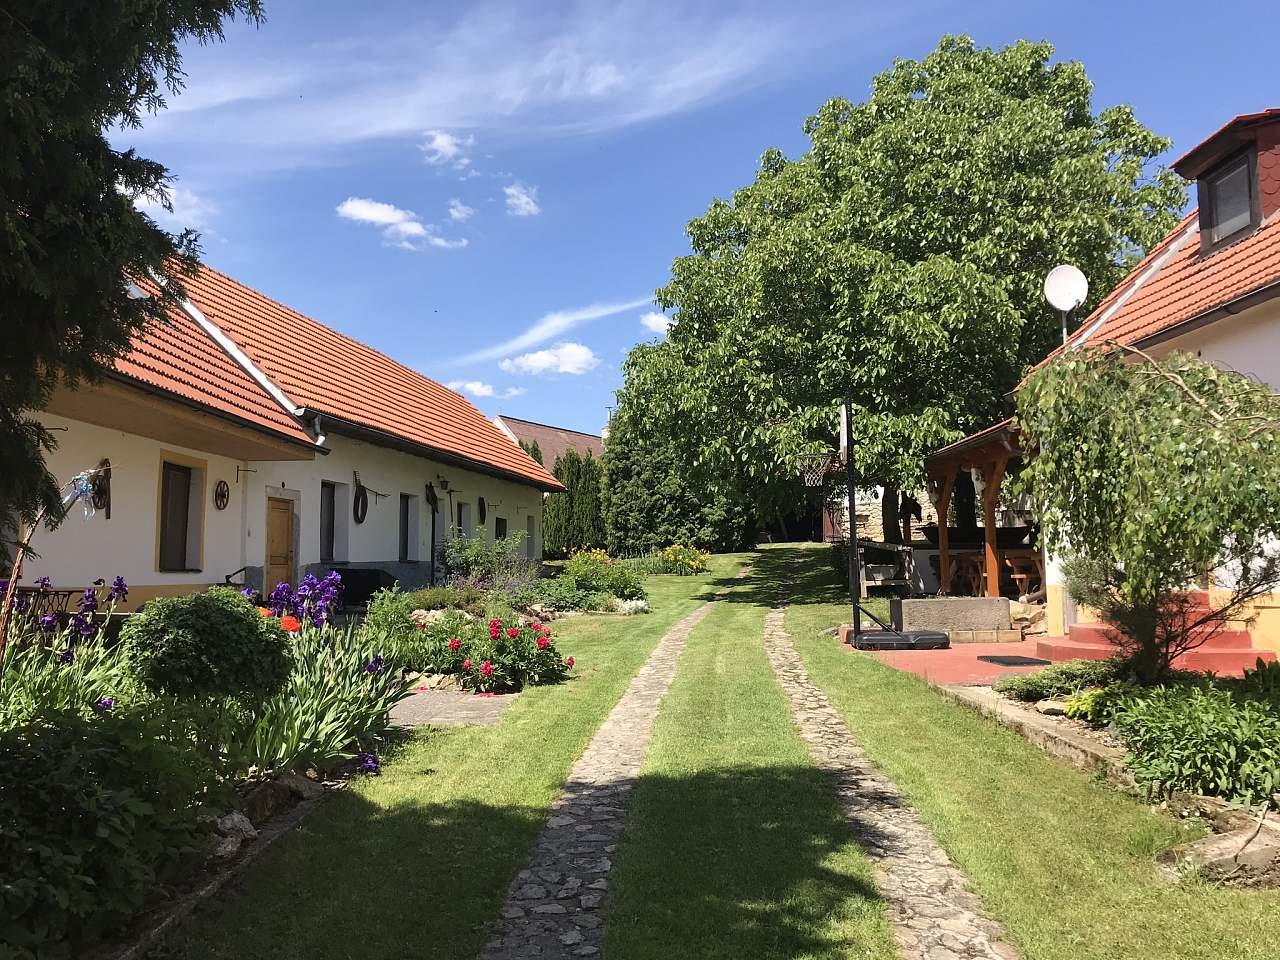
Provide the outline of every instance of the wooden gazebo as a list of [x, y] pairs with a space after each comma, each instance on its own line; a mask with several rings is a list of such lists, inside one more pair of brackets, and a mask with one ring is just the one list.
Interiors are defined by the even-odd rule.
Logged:
[[950, 539], [947, 517], [958, 471], [976, 469], [984, 480], [981, 501], [983, 524], [983, 544], [976, 556], [969, 554], [964, 559], [974, 559], [979, 573], [978, 595], [1001, 596], [1001, 573], [1007, 559], [1016, 578], [1028, 578], [1037, 574], [1043, 583], [1044, 570], [1043, 559], [1034, 547], [1001, 548], [995, 514], [1000, 492], [1010, 465], [1021, 459], [1023, 452], [1019, 444], [1018, 429], [1010, 418], [939, 449], [926, 458], [925, 465], [930, 484], [937, 491], [938, 537], [938, 569], [941, 594], [950, 594], [956, 558]]

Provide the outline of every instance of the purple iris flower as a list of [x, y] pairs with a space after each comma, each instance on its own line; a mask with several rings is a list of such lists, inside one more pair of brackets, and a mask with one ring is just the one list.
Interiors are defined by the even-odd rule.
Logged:
[[40, 629], [46, 633], [53, 633], [57, 628], [57, 617], [52, 614], [45, 614], [40, 618], [39, 623]]
[[73, 663], [75, 659], [75, 651], [69, 647], [59, 655], [58, 662], [63, 665], [69, 665]]
[[94, 708], [102, 712], [106, 712], [111, 710], [115, 707], [115, 698], [105, 697], [96, 701]]
[[28, 612], [30, 605], [30, 597], [26, 594], [19, 594], [15, 599], [14, 608], [17, 613], [24, 614]]
[[91, 617], [82, 612], [71, 615], [69, 624], [72, 630], [79, 633], [83, 637], [90, 638], [96, 635], [97, 631], [97, 627], [93, 624]]
[[366, 664], [365, 671], [372, 673], [377, 673], [383, 670], [385, 662], [381, 654], [376, 654], [370, 662]]
[[253, 587], [246, 586], [239, 591], [241, 595], [250, 600], [254, 599], [256, 595], [256, 591]]
[[97, 594], [95, 590], [90, 588], [85, 590], [79, 603], [79, 608], [81, 613], [87, 615], [92, 613], [98, 609], [99, 604]]
[[126, 582], [122, 576], [116, 576], [113, 581], [107, 595], [108, 601], [113, 603], [122, 601], [127, 599], [128, 589]]
[[267, 605], [275, 617], [281, 617], [285, 612], [293, 610], [293, 592], [288, 582], [279, 582], [267, 598]]
[[47, 576], [41, 576], [34, 581], [36, 585], [40, 590], [45, 591], [50, 590], [52, 587], [51, 579]]
[[357, 756], [358, 767], [361, 772], [375, 775], [380, 773], [380, 765], [376, 754], [371, 752], [360, 751]]

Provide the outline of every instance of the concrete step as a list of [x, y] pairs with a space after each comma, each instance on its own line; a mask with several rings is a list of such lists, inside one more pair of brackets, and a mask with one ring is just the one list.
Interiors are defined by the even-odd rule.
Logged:
[[[1198, 632], [1204, 636], [1200, 649], [1224, 649], [1247, 648], [1252, 647], [1252, 640], [1247, 631], [1227, 627], [1215, 633], [1210, 629], [1204, 629]], [[1111, 644], [1116, 633], [1115, 628], [1106, 623], [1083, 623], [1070, 625], [1068, 635], [1073, 642], [1089, 645]]]

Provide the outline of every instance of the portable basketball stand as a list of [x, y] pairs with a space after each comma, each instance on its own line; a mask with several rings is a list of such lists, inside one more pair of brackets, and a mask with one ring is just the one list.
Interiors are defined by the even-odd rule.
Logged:
[[[844, 462], [848, 487], [848, 550], [849, 584], [852, 609], [852, 625], [840, 627], [838, 633], [841, 643], [849, 643], [858, 650], [914, 650], [945, 649], [949, 647], [949, 636], [946, 632], [925, 630], [897, 631], [861, 605], [861, 551], [858, 546], [856, 524], [855, 493], [856, 488], [853, 460], [852, 413], [850, 396], [846, 394], [844, 401]], [[862, 626], [863, 613], [882, 629], [863, 631]]]

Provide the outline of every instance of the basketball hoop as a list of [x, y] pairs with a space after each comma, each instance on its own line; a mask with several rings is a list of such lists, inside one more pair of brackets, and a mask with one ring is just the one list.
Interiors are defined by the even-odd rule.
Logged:
[[806, 487], [813, 489], [823, 488], [834, 459], [830, 452], [825, 451], [818, 453], [802, 456], [799, 460], [802, 478]]

